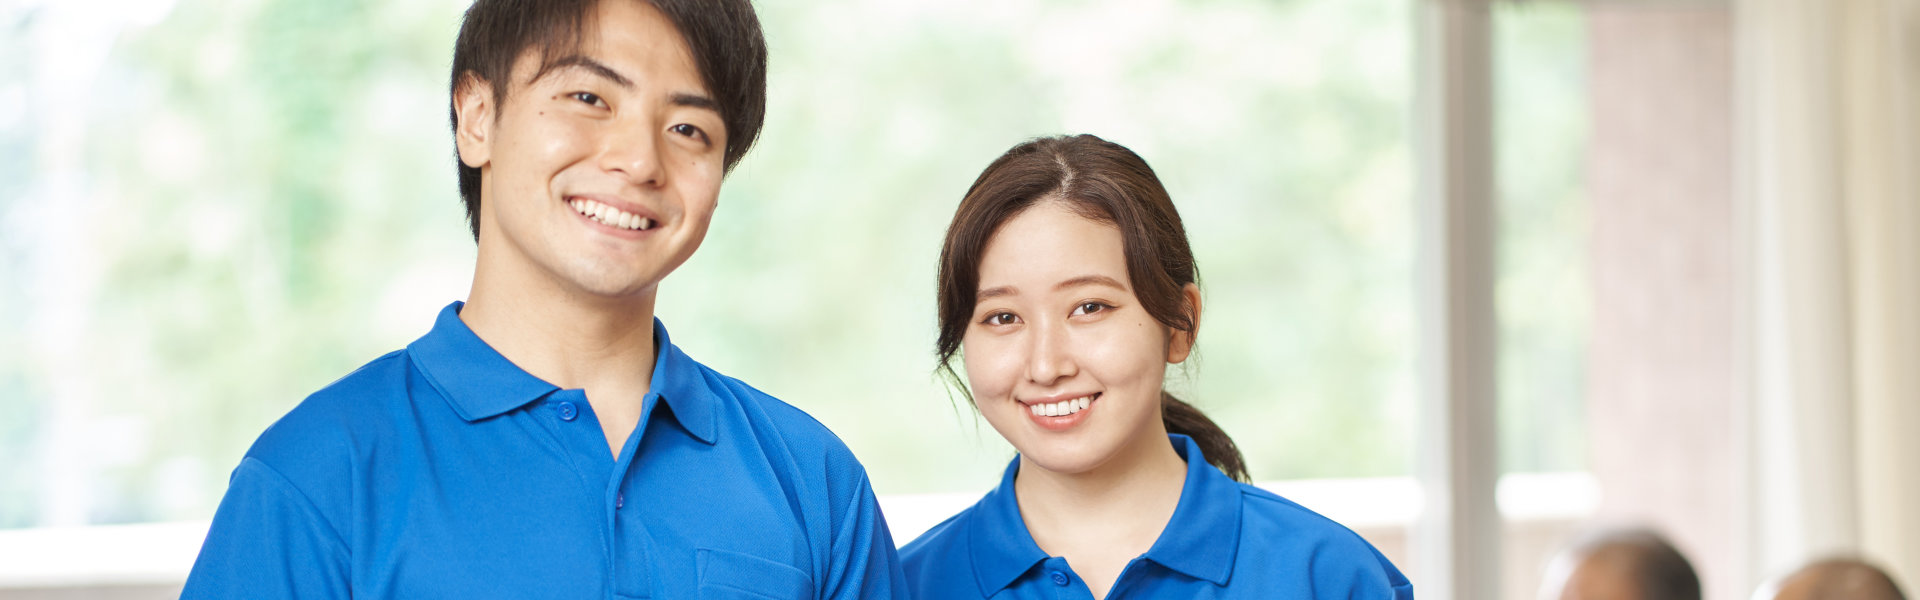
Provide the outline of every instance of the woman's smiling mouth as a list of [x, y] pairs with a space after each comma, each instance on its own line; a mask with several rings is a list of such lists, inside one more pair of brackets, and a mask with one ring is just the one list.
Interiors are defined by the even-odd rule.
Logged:
[[1062, 431], [1072, 427], [1084, 419], [1093, 404], [1102, 394], [1097, 392], [1090, 394], [1048, 402], [1035, 402], [1031, 404], [1021, 403], [1026, 405], [1031, 419], [1037, 424], [1044, 428], [1055, 431]]

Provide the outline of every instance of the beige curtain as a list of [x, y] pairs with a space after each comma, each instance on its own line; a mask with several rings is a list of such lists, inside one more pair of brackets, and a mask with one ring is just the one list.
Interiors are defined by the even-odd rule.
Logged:
[[1739, 0], [1738, 187], [1750, 212], [1751, 359], [1748, 380], [1755, 400], [1749, 421], [1752, 575], [1755, 583], [1815, 556], [1838, 553], [1860, 554], [1889, 568], [1910, 592], [1920, 588], [1920, 405], [1920, 0]]

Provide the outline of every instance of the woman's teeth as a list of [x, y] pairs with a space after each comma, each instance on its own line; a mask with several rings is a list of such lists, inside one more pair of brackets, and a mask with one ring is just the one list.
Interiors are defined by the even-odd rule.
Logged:
[[1066, 416], [1082, 411], [1089, 407], [1093, 396], [1089, 395], [1082, 397], [1066, 400], [1054, 403], [1036, 404], [1029, 406], [1034, 416]]
[[582, 199], [574, 199], [569, 202], [570, 206], [579, 213], [603, 224], [630, 230], [644, 230], [651, 229], [655, 223], [650, 219], [631, 214], [595, 201]]

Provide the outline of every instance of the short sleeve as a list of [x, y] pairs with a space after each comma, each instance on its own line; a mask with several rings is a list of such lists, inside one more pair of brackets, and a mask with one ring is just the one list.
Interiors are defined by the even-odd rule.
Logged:
[[257, 458], [248, 457], [236, 468], [181, 595], [183, 599], [214, 598], [349, 598], [350, 556], [342, 536], [307, 496], [277, 471]]
[[878, 503], [863, 469], [855, 462], [850, 470], [858, 474], [849, 490], [836, 492], [836, 496], [844, 495], [844, 503], [838, 503], [832, 550], [833, 562], [830, 568], [828, 584], [822, 588], [822, 598], [853, 600], [869, 598], [907, 598], [907, 587], [896, 549]]
[[1413, 600], [1412, 584], [1398, 569], [1375, 548], [1360, 540], [1365, 552], [1357, 552], [1358, 548], [1350, 548], [1351, 554], [1341, 554], [1352, 558], [1317, 561], [1313, 571], [1315, 596], [1353, 600]]

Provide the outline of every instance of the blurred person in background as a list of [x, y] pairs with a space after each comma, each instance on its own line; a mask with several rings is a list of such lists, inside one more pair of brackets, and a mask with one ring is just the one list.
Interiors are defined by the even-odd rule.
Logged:
[[672, 343], [653, 310], [660, 284], [700, 246], [715, 210], [721, 181], [754, 142], [765, 114], [766, 44], [748, 0], [479, 0], [467, 11], [452, 58], [451, 104], [460, 186], [479, 251], [470, 296], [443, 308], [430, 332], [404, 349], [381, 357], [309, 397], [262, 434], [235, 471], [183, 594], [187, 598], [873, 598], [896, 598], [903, 587], [894, 547], [863, 468], [839, 440], [802, 411], [697, 363]]
[[[1248, 485], [1243, 456], [1226, 433], [1199, 410], [1162, 389], [1167, 368], [1190, 357], [1201, 316], [1197, 266], [1184, 228], [1167, 192], [1146, 162], [1127, 148], [1090, 135], [1036, 139], [1016, 146], [987, 167], [964, 196], [948, 230], [938, 269], [938, 366], [1018, 453], [996, 488], [971, 507], [933, 528], [900, 550], [911, 588], [919, 600], [1001, 598], [1317, 598], [1410, 600], [1413, 587], [1376, 549], [1351, 530], [1275, 494]], [[964, 362], [966, 386], [951, 369], [957, 353]]]
[[1762, 586], [1754, 595], [1753, 600], [1905, 600], [1905, 596], [1889, 574], [1875, 565], [1856, 558], [1831, 558], [1813, 562], [1779, 579]]
[[1572, 543], [1550, 563], [1540, 595], [1540, 600], [1701, 600], [1703, 586], [1688, 559], [1659, 533], [1644, 528], [1601, 529]]

